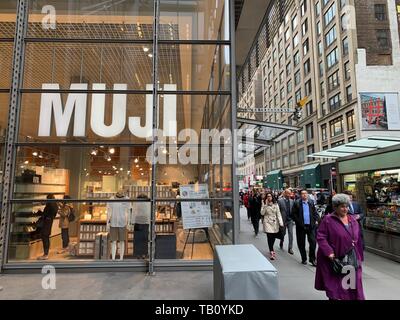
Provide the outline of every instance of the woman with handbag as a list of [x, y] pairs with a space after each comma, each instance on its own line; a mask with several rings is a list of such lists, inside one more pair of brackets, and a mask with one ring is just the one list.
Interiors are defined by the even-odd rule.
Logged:
[[361, 264], [364, 259], [363, 254], [363, 247], [361, 237], [361, 229], [356, 219], [348, 213], [349, 209], [350, 199], [346, 194], [337, 194], [332, 199], [332, 203], [334, 212], [325, 216], [318, 229], [317, 236], [317, 240], [319, 247], [317, 255], [317, 266], [315, 282], [315, 288], [321, 291], [325, 291], [327, 296], [331, 300], [365, 300], [362, 282], [362, 271]]
[[275, 239], [282, 239], [283, 233], [282, 229], [284, 225], [283, 222], [279, 207], [272, 193], [268, 192], [263, 196], [261, 214], [263, 217], [263, 230], [267, 235], [268, 245], [270, 253], [270, 260], [276, 260], [276, 254], [274, 248]]

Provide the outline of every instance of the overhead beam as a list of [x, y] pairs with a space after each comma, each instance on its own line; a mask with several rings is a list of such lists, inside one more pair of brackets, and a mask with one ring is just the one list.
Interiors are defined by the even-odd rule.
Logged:
[[238, 123], [242, 124], [246, 124], [264, 127], [267, 127], [280, 129], [292, 131], [297, 131], [301, 129], [300, 127], [292, 126], [291, 125], [279, 124], [271, 122], [261, 121], [243, 118], [239, 118], [238, 116], [237, 121]]

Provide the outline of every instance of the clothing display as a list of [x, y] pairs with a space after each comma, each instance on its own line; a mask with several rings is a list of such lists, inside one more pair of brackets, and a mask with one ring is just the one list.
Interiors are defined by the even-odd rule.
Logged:
[[110, 227], [110, 241], [126, 241], [126, 234], [127, 230], [126, 227]]

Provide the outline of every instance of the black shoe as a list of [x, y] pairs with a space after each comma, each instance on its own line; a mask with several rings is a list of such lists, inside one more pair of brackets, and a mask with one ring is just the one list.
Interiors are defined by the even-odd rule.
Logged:
[[289, 249], [288, 252], [289, 254], [293, 255], [294, 253], [292, 249]]
[[303, 260], [302, 263], [303, 265], [307, 265], [307, 261], [305, 260]]
[[315, 267], [317, 266], [316, 261], [310, 261], [310, 264]]

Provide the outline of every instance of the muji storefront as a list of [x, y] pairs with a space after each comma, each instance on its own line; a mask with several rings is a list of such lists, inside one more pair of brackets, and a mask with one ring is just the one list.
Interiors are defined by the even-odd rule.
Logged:
[[[232, 1], [222, 0], [172, 1], [167, 0], [83, 1], [62, 0], [58, 1], [21, 0], [0, 2], [0, 112], [1, 214], [0, 253], [2, 271], [38, 269], [48, 263], [59, 269], [97, 270], [112, 268], [153, 271], [162, 268], [210, 268], [215, 245], [236, 243], [238, 234], [237, 185], [233, 156], [236, 152], [236, 136], [230, 133], [236, 128], [234, 62], [232, 47]], [[57, 211], [50, 224], [48, 252], [45, 252], [40, 218], [50, 207]], [[67, 205], [76, 217], [60, 221], [62, 208]]]

